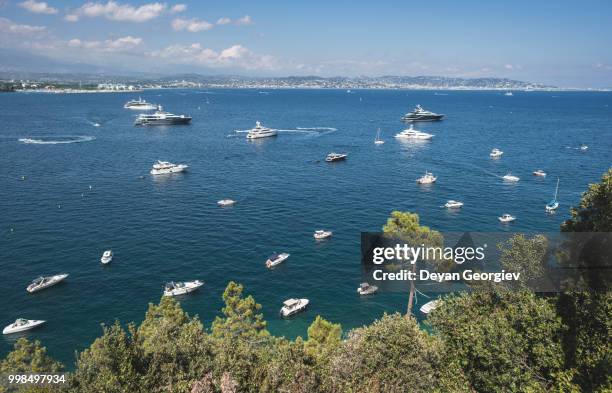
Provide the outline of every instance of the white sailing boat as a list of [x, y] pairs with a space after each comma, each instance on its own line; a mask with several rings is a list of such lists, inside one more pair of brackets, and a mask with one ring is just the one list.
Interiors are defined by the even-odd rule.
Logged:
[[374, 142], [376, 145], [380, 145], [385, 143], [384, 140], [382, 140], [380, 136], [381, 132], [380, 128], [378, 128], [376, 138]]
[[547, 205], [546, 203], [546, 211], [549, 212], [554, 212], [559, 206], [559, 204], [557, 200], [558, 188], [559, 183], [559, 179], [558, 177], [554, 197]]

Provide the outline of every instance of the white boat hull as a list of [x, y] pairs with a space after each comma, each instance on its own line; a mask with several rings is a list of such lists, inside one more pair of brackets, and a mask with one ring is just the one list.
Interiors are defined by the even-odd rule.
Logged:
[[280, 313], [281, 317], [285, 318], [290, 317], [305, 310], [309, 303], [309, 299], [300, 299], [300, 303], [298, 307], [291, 308], [287, 308], [286, 306], [282, 307]]
[[184, 172], [188, 167], [185, 165], [180, 165], [175, 167], [166, 169], [151, 169], [150, 174], [153, 175], [160, 175], [178, 173]]
[[55, 275], [50, 277], [50, 280], [42, 285], [35, 286], [32, 284], [29, 285], [26, 290], [30, 293], [34, 293], [47, 288], [51, 287], [60, 283], [69, 276], [67, 275], [69, 274], [61, 274], [59, 275]]
[[8, 335], [6, 334], [10, 334], [22, 332], [30, 330], [40, 326], [46, 322], [47, 321], [41, 320], [29, 320], [29, 323], [26, 325], [18, 326], [14, 326], [14, 324], [9, 325], [4, 328], [3, 330], [3, 334]]
[[271, 268], [277, 266], [285, 261], [290, 255], [291, 254], [285, 253], [282, 254], [280, 254], [277, 256], [279, 257], [274, 260], [268, 259], [266, 262], [266, 267]]
[[163, 295], [166, 296], [178, 296], [187, 294], [195, 291], [205, 284], [204, 283], [198, 280], [196, 281], [190, 282], [186, 282], [184, 287], [178, 288], [171, 290], [165, 290]]
[[278, 132], [275, 130], [267, 132], [249, 132], [246, 137], [248, 139], [257, 139], [277, 136]]

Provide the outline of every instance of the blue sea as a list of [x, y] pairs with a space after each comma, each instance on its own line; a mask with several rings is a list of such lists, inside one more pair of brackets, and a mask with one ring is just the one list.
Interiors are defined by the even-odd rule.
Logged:
[[[5, 326], [19, 317], [48, 320], [46, 325], [25, 335], [43, 342], [50, 354], [68, 364], [102, 332], [100, 323], [141, 321], [149, 303], [159, 301], [164, 281], [202, 279], [207, 285], [180, 301], [190, 314], [198, 314], [208, 328], [222, 306], [221, 294], [230, 280], [238, 281], [261, 305], [271, 333], [292, 337], [303, 335], [317, 314], [348, 329], [367, 324], [386, 312], [405, 311], [406, 295], [386, 292], [364, 299], [355, 294], [360, 280], [360, 232], [380, 230], [392, 210], [416, 211], [424, 224], [441, 231], [556, 231], [589, 183], [596, 182], [612, 164], [612, 93], [598, 92], [515, 92], [511, 98], [497, 92], [430, 91], [322, 90], [151, 90], [140, 93], [86, 94], [0, 94], [0, 314], [0, 325]], [[138, 128], [132, 125], [136, 113], [122, 108], [127, 100], [139, 97], [162, 105], [170, 112], [194, 116], [191, 126]], [[402, 143], [392, 137], [404, 128], [398, 118], [417, 104], [446, 115], [442, 122], [416, 124], [416, 128], [436, 135], [429, 143]], [[31, 296], [24, 289], [33, 278], [63, 272], [71, 274], [65, 283]], [[310, 309], [289, 321], [277, 317], [283, 300], [292, 297], [309, 297]], [[189, 173], [155, 178], [147, 173], [157, 159], [189, 164]], [[257, 120], [280, 131], [278, 137], [249, 142], [241, 130], [252, 128]], [[274, 251], [292, 254], [282, 266], [270, 271], [263, 264]], [[552, 197], [558, 177], [560, 210], [550, 216], [543, 207]], [[425, 188], [414, 183], [427, 170], [438, 176], [437, 184]], [[326, 242], [315, 242], [312, 235], [315, 229], [331, 229], [335, 235]], [[348, 153], [348, 161], [329, 164], [323, 159], [331, 151]], [[453, 213], [441, 207], [449, 199], [464, 201], [465, 207]], [[17, 337], [0, 337], [0, 357], [9, 351]], [[115, 257], [111, 265], [101, 266], [99, 259], [105, 249], [113, 249]], [[518, 217], [512, 225], [501, 225], [496, 217], [507, 212]], [[215, 202], [226, 197], [238, 201], [233, 208], [219, 208]], [[522, 179], [516, 184], [503, 183], [501, 177], [510, 171]], [[489, 151], [496, 146], [505, 152], [501, 160], [490, 160]], [[373, 143], [378, 127], [386, 144], [378, 146]], [[549, 174], [546, 178], [534, 177], [531, 171], [542, 168]]]

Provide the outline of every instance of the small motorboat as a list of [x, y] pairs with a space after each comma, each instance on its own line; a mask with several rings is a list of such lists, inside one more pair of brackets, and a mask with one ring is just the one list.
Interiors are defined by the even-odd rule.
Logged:
[[509, 173], [502, 177], [503, 179], [504, 180], [510, 182], [517, 182], [521, 179], [520, 178]]
[[508, 223], [516, 220], [516, 217], [509, 214], [503, 214], [502, 216], [498, 217], [499, 221], [503, 223]]
[[289, 317], [298, 313], [305, 310], [305, 309], [309, 303], [309, 299], [296, 299], [292, 298], [283, 302], [283, 306], [280, 311], [280, 315], [284, 318]]
[[588, 146], [584, 144], [583, 143], [580, 147], [580, 150], [585, 151], [588, 149]]
[[314, 238], [317, 240], [322, 240], [331, 237], [333, 233], [330, 231], [320, 230], [316, 230], [314, 233]]
[[347, 154], [340, 153], [336, 153], [332, 152], [333, 153], [328, 154], [325, 159], [326, 162], [333, 162], [345, 160], [347, 158]]
[[25, 331], [33, 329], [47, 322], [43, 320], [30, 320], [19, 318], [14, 323], [7, 326], [3, 329], [3, 334], [8, 335], [6, 334], [11, 334]]
[[107, 264], [111, 262], [113, 258], [113, 252], [110, 250], [105, 250], [100, 260], [102, 264]]
[[43, 277], [39, 277], [32, 281], [32, 282], [26, 289], [29, 293], [33, 293], [52, 286], [57, 284], [61, 282], [68, 277], [68, 274], [59, 274], [53, 276]]
[[440, 299], [436, 299], [428, 302], [419, 308], [421, 312], [427, 315], [428, 314], [440, 305], [442, 301]]
[[277, 254], [275, 253], [269, 257], [266, 261], [266, 267], [271, 268], [272, 268], [280, 264], [286, 260], [290, 255], [289, 253], [285, 253]]
[[533, 171], [533, 175], [536, 176], [542, 177], [546, 177], [547, 174], [542, 169], [538, 169], [538, 170]]
[[463, 207], [464, 204], [462, 202], [453, 200], [450, 200], [446, 202], [444, 206], [445, 207], [450, 209], [459, 208]]
[[424, 175], [415, 181], [419, 184], [430, 184], [434, 183], [437, 179], [438, 178], [431, 173], [426, 171]]
[[227, 207], [232, 206], [237, 202], [231, 199], [223, 199], [218, 201], [217, 200], [217, 205], [221, 207]]
[[204, 281], [196, 280], [195, 281], [183, 282], [169, 282], [165, 284], [163, 296], [177, 296], [187, 294], [192, 292], [204, 285]]
[[366, 282], [360, 284], [360, 285], [357, 289], [357, 293], [362, 296], [374, 294], [378, 289], [378, 287], [370, 284]]
[[500, 158], [504, 153], [500, 149], [494, 148], [490, 153], [490, 157], [493, 158]]

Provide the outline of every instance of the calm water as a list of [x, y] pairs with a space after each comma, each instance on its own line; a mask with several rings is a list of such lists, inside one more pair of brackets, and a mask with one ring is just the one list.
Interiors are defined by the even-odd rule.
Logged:
[[[595, 182], [612, 165], [612, 93], [517, 93], [508, 98], [497, 92], [362, 91], [271, 91], [266, 95], [254, 90], [145, 91], [142, 98], [164, 104], [168, 111], [193, 115], [191, 127], [141, 128], [132, 127], [134, 112], [122, 109], [123, 103], [139, 94], [88, 94], [78, 95], [0, 94], [0, 184], [0, 325], [5, 326], [18, 317], [49, 320], [46, 326], [27, 335], [41, 340], [55, 357], [67, 362], [101, 333], [100, 323], [141, 321], [149, 302], [158, 302], [164, 281], [204, 279], [206, 287], [181, 301], [186, 310], [201, 317], [208, 326], [222, 306], [221, 293], [229, 280], [239, 281], [260, 302], [272, 333], [291, 337], [303, 335], [317, 313], [348, 328], [366, 324], [386, 311], [405, 310], [405, 298], [400, 294], [380, 294], [363, 300], [354, 293], [359, 281], [359, 232], [379, 230], [393, 209], [419, 212], [423, 223], [442, 231], [507, 231], [495, 218], [506, 211], [519, 217], [510, 229], [521, 231], [555, 231], [590, 182]], [[398, 118], [417, 103], [448, 116], [442, 123], [420, 123], [417, 128], [436, 135], [430, 143], [400, 143], [392, 136], [403, 128]], [[71, 273], [66, 283], [32, 296], [24, 291], [26, 284], [40, 274]], [[157, 158], [190, 164], [190, 173], [155, 179], [147, 173]], [[277, 317], [282, 300], [291, 297], [309, 297], [311, 309], [287, 322]], [[257, 119], [281, 131], [278, 137], [251, 143], [234, 130], [251, 128]], [[292, 253], [288, 261], [272, 272], [264, 268], [263, 263], [272, 251]], [[544, 214], [544, 204], [551, 198], [557, 177], [561, 178], [559, 191], [560, 211], [554, 215]], [[433, 187], [419, 187], [414, 181], [427, 169], [440, 177]], [[349, 152], [347, 162], [329, 164], [321, 161], [329, 151]], [[316, 244], [311, 233], [320, 227], [335, 231], [332, 240]], [[440, 207], [448, 198], [465, 201], [465, 207], [454, 214]], [[102, 267], [98, 260], [104, 249], [113, 249], [116, 257], [110, 266]], [[0, 338], [0, 356], [8, 352], [16, 337]], [[509, 171], [521, 177], [519, 184], [506, 184], [499, 178]], [[233, 208], [218, 208], [215, 201], [230, 197], [238, 202]], [[490, 160], [488, 154], [494, 146], [506, 152], [501, 160]], [[385, 145], [373, 145], [377, 127], [381, 128]], [[544, 179], [530, 175], [540, 167], [550, 174]], [[23, 137], [52, 143], [37, 144], [19, 142]], [[590, 147], [586, 152], [575, 149], [583, 142]]]

